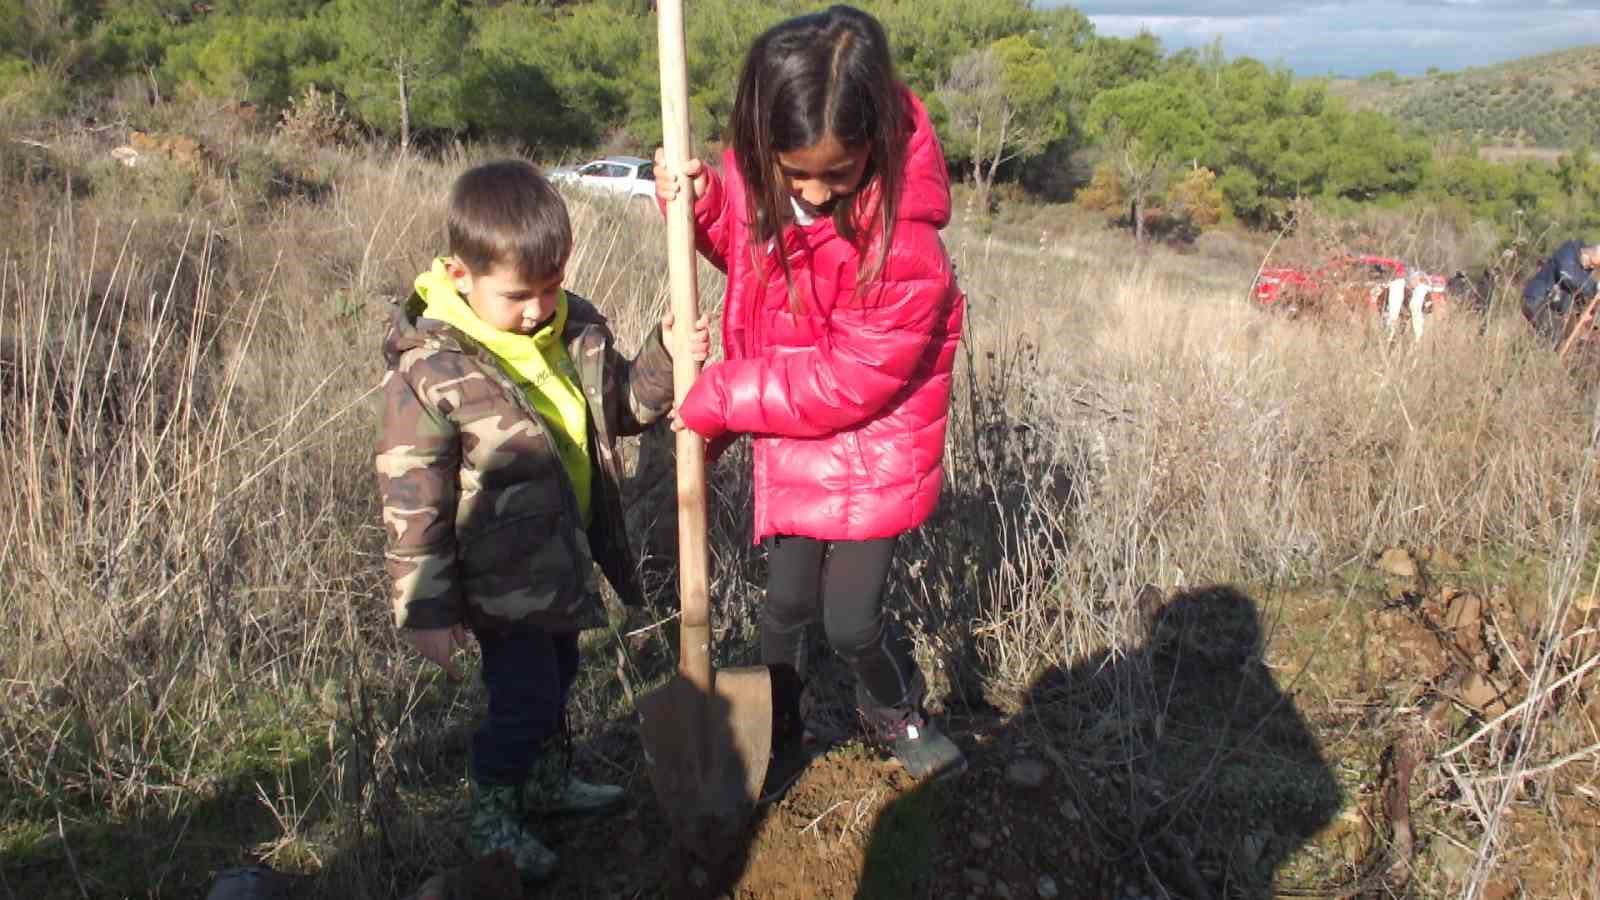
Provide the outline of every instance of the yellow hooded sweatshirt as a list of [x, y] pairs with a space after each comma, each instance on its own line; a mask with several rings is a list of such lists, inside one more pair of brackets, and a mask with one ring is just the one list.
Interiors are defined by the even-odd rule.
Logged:
[[534, 335], [524, 335], [499, 330], [480, 320], [457, 290], [442, 259], [436, 259], [430, 271], [419, 275], [413, 286], [425, 305], [424, 315], [456, 328], [489, 351], [543, 419], [574, 490], [584, 527], [591, 523], [591, 462], [588, 444], [588, 409], [575, 367], [561, 339], [568, 312], [567, 294], [563, 291], [552, 319]]

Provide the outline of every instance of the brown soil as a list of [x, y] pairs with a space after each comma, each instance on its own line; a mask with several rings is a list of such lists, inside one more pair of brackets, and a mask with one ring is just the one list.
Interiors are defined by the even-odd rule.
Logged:
[[[642, 768], [632, 768], [630, 807], [616, 818], [564, 822], [546, 830], [564, 860], [559, 874], [537, 897], [847, 898], [931, 897], [1076, 898], [1458, 895], [1481, 840], [1467, 793], [1494, 769], [1486, 747], [1461, 754], [1453, 774], [1436, 756], [1526, 696], [1522, 670], [1531, 665], [1543, 617], [1543, 589], [1467, 578], [1448, 555], [1416, 555], [1413, 575], [1374, 571], [1367, 587], [1291, 595], [1273, 600], [1267, 629], [1254, 600], [1225, 588], [1172, 599], [1138, 652], [1090, 659], [1068, 672], [1048, 673], [1026, 692], [979, 711], [940, 718], [969, 756], [968, 771], [941, 784], [917, 785], [895, 764], [847, 733], [809, 766], [780, 801], [759, 811], [746, 848], [736, 848], [719, 871], [692, 863], [674, 851]], [[1593, 762], [1586, 759], [1529, 782], [1512, 804], [1499, 865], [1488, 881], [1486, 897], [1591, 897], [1600, 856], [1600, 796]], [[1594, 741], [1600, 719], [1593, 674], [1559, 697], [1531, 761], [1536, 764]], [[1567, 615], [1563, 673], [1593, 656], [1600, 602], [1584, 599]], [[588, 746], [616, 766], [637, 766], [638, 749], [632, 730], [620, 722]], [[848, 721], [847, 691], [829, 689], [830, 715]]]

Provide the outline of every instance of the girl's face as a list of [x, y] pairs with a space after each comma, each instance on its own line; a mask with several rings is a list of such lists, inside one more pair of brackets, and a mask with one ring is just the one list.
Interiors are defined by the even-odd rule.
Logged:
[[819, 216], [831, 215], [834, 200], [853, 194], [860, 186], [871, 154], [867, 145], [845, 146], [830, 134], [809, 147], [776, 153], [779, 173], [789, 193], [809, 213]]

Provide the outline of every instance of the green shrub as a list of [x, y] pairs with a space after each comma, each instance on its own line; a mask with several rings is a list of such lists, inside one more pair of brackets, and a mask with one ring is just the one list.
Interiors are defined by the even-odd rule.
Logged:
[[57, 75], [40, 70], [28, 61], [19, 59], [0, 59], [0, 124], [28, 124], [61, 116], [69, 109], [70, 99], [65, 81]]
[[198, 193], [201, 183], [198, 172], [156, 154], [145, 154], [140, 157], [137, 165], [129, 167], [114, 159], [106, 158], [91, 163], [87, 171], [94, 193], [117, 198], [118, 206], [137, 212], [144, 217], [163, 217], [180, 213], [187, 209]]

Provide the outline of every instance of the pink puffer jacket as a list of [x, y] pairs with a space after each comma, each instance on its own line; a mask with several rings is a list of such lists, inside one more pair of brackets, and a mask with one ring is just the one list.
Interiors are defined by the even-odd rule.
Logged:
[[680, 411], [685, 424], [708, 439], [741, 432], [754, 435], [754, 540], [777, 534], [837, 540], [865, 540], [899, 535], [928, 519], [939, 496], [953, 362], [966, 306], [938, 232], [951, 216], [947, 166], [923, 104], [907, 91], [903, 94], [912, 125], [893, 243], [882, 274], [856, 289], [858, 265], [878, 260], [877, 242], [862, 250], [838, 235], [830, 217], [806, 226], [791, 224], [782, 232], [795, 288], [792, 301], [778, 262], [763, 266], [752, 256], [743, 182], [731, 151], [695, 206], [700, 251], [729, 277], [723, 312], [724, 361], [705, 368]]

